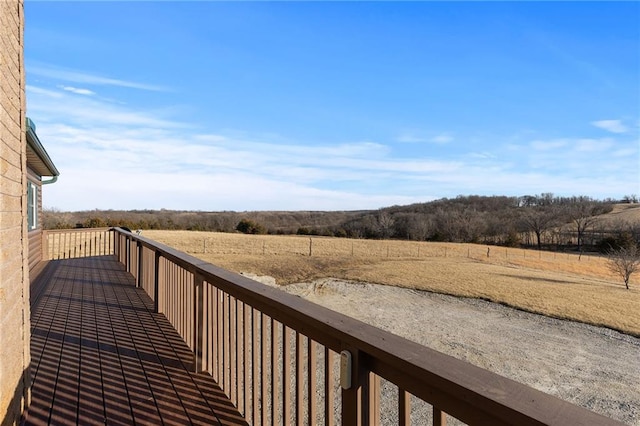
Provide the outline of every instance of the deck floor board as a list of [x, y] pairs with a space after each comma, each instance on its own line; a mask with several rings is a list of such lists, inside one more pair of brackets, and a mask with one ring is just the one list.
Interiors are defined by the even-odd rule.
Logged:
[[153, 312], [153, 302], [143, 290], [135, 287], [134, 279], [112, 255], [51, 261], [36, 280], [47, 280], [36, 284], [41, 291], [32, 308], [31, 324], [32, 330], [32, 401], [23, 424], [142, 425], [247, 425], [245, 420], [210, 376], [203, 373], [197, 374], [190, 371], [193, 358], [190, 350], [164, 316]]

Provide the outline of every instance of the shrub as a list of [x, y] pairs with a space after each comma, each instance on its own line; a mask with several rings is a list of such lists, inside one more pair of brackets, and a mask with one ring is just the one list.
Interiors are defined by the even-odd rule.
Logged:
[[296, 233], [298, 235], [308, 235], [310, 234], [310, 230], [308, 228], [304, 227], [299, 227]]
[[263, 226], [248, 219], [242, 219], [236, 227], [236, 230], [242, 233], [247, 234], [266, 234], [266, 230]]

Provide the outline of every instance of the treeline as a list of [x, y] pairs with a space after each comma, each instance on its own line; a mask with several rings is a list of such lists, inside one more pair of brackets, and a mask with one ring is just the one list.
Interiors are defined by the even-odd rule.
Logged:
[[345, 222], [351, 218], [366, 213], [365, 211], [337, 211], [333, 212], [311, 211], [276, 211], [238, 212], [228, 211], [216, 212], [161, 210], [97, 210], [73, 212], [65, 212], [55, 209], [45, 209], [43, 213], [43, 225], [45, 229], [92, 228], [99, 227], [126, 227], [133, 230], [140, 229], [186, 230], [218, 232], [236, 232], [238, 226], [243, 219], [260, 225], [260, 233], [283, 234], [294, 234], [301, 230], [307, 230], [316, 234], [331, 235], [335, 225]]
[[46, 210], [44, 216], [44, 228], [104, 227], [123, 226], [132, 229], [155, 229], [284, 234], [320, 235], [356, 238], [479, 243], [512, 246], [536, 246], [542, 249], [605, 250], [640, 241], [640, 223], [611, 223], [598, 220], [598, 216], [612, 211], [615, 200], [596, 200], [586, 196], [558, 197], [550, 193], [517, 197], [497, 196], [461, 196], [451, 199], [446, 198], [426, 203], [388, 207], [373, 211], [295, 212], [202, 212], [163, 210], [103, 211], [65, 212]]
[[[393, 238], [424, 241], [479, 243], [512, 246], [535, 245], [539, 248], [574, 248], [581, 252], [585, 245], [595, 247], [604, 239], [611, 243], [610, 237], [619, 238], [610, 225], [598, 227], [597, 216], [611, 212], [615, 201], [611, 200], [599, 201], [586, 196], [566, 197], [556, 197], [549, 193], [518, 197], [494, 196], [459, 196], [453, 199], [442, 199], [427, 203], [385, 208], [348, 221], [344, 225], [348, 235], [366, 238]], [[620, 232], [631, 231], [637, 240], [640, 233], [638, 229], [625, 229], [633, 225], [622, 224]]]

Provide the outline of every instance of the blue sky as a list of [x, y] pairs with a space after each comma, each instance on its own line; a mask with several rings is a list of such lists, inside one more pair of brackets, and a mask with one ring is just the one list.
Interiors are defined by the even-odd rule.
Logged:
[[640, 193], [640, 3], [636, 2], [190, 2], [39, 2], [26, 0], [25, 57], [27, 76], [27, 114], [36, 123], [37, 133], [62, 175], [56, 184], [45, 187], [44, 205], [64, 210], [111, 209], [258, 210], [340, 210], [369, 209], [463, 195], [521, 195], [551, 192], [557, 195], [586, 195], [602, 199]]

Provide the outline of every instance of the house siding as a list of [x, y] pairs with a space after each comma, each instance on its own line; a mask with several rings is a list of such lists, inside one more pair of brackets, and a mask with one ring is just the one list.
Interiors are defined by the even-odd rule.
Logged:
[[34, 183], [37, 188], [37, 227], [33, 230], [28, 230], [28, 263], [29, 271], [32, 272], [39, 262], [43, 261], [42, 250], [42, 188], [41, 177], [31, 169], [27, 168], [27, 181]]
[[0, 422], [1, 426], [18, 424], [22, 413], [29, 401], [29, 349], [30, 331], [28, 249], [26, 215], [26, 166], [25, 81], [23, 54], [24, 9], [22, 0], [0, 1], [0, 216]]

